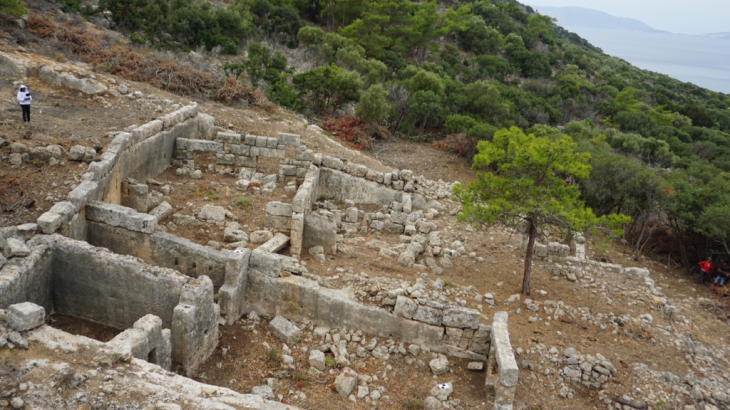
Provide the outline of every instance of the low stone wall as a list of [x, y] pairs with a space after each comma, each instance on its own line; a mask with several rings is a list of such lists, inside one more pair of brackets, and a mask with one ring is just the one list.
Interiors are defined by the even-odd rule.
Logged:
[[[316, 282], [296, 276], [277, 278], [253, 269], [248, 271], [248, 287], [246, 305], [246, 312], [254, 311], [272, 317], [280, 315], [292, 320], [299, 321], [306, 319], [311, 320], [320, 325], [342, 327], [360, 330], [365, 333], [381, 337], [395, 339], [429, 346], [432, 350], [460, 357], [485, 360], [486, 356], [459, 347], [446, 344], [444, 327], [404, 318], [390, 313], [383, 309], [367, 306], [349, 298], [338, 291], [319, 287]], [[483, 331], [488, 332], [487, 326]]]
[[175, 150], [175, 164], [191, 172], [195, 169], [195, 152], [213, 152], [216, 156], [216, 165], [223, 167], [228, 167], [232, 170], [249, 169], [255, 171], [261, 168], [263, 159], [273, 159], [279, 163], [278, 170], [279, 180], [283, 181], [293, 178], [301, 180], [305, 175], [314, 156], [313, 152], [300, 143], [300, 135], [280, 133], [278, 138], [261, 136], [247, 135], [243, 136], [233, 132], [218, 132], [215, 141], [196, 141], [194, 137], [180, 138], [177, 142]]
[[486, 383], [487, 390], [493, 392], [495, 396], [494, 410], [512, 410], [519, 376], [519, 371], [510, 341], [508, 330], [508, 316], [507, 312], [496, 312], [493, 319], [491, 338], [491, 344], [489, 354]]
[[[374, 182], [383, 187], [408, 193], [414, 193], [423, 197], [434, 199], [440, 199], [447, 198], [451, 193], [451, 189], [454, 183], [446, 183], [442, 181], [435, 181], [429, 180], [422, 176], [414, 176], [412, 171], [408, 170], [394, 170], [386, 173], [370, 170], [367, 166], [343, 161], [337, 158], [319, 154], [315, 154], [313, 164], [321, 168], [336, 171], [340, 171], [344, 174], [360, 179]], [[359, 202], [353, 197], [338, 197], [342, 199], [351, 199], [358, 203], [370, 203], [368, 202]], [[387, 201], [386, 204], [392, 201]]]

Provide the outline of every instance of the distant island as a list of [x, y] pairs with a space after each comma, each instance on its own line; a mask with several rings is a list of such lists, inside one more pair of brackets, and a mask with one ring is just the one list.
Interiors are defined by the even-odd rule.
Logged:
[[[564, 27], [582, 27], [600, 29], [625, 30], [630, 31], [655, 32], [663, 32], [653, 28], [645, 23], [635, 19], [619, 17], [614, 16], [607, 13], [592, 9], [580, 7], [560, 7], [542, 6], [536, 8], [539, 13], [555, 18], [558, 24]], [[728, 35], [729, 33], [715, 33], [722, 35]]]
[[730, 40], [730, 32], [721, 32], [717, 33], [711, 33], [698, 35], [698, 36], [703, 37], [715, 38], [720, 39], [726, 39]]

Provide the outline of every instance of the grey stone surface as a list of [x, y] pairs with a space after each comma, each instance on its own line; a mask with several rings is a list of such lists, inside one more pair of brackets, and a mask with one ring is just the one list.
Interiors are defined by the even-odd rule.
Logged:
[[325, 354], [318, 350], [314, 349], [310, 351], [309, 358], [309, 365], [315, 368], [320, 371], [324, 371], [325, 367]]
[[211, 205], [205, 205], [198, 214], [198, 218], [202, 220], [213, 222], [224, 222], [226, 217], [226, 212], [225, 208], [219, 206]]
[[304, 224], [302, 244], [303, 248], [308, 249], [319, 245], [323, 246], [325, 253], [332, 254], [336, 254], [336, 227], [334, 223], [319, 215], [315, 214], [305, 214], [304, 219]]
[[146, 233], [153, 233], [157, 225], [157, 218], [149, 214], [136, 212], [135, 210], [118, 205], [99, 202], [91, 202], [86, 207], [86, 219], [91, 221], [98, 222], [135, 231]]
[[49, 210], [40, 216], [37, 221], [37, 225], [42, 232], [46, 234], [52, 234], [70, 222], [77, 211], [74, 205], [70, 202], [63, 201], [65, 202], [58, 202], [52, 206]]
[[144, 316], [135, 322], [132, 328], [128, 329], [114, 337], [108, 344], [114, 351], [118, 355], [123, 358], [129, 356], [156, 364], [166, 370], [170, 370], [171, 362], [171, 334], [169, 329], [162, 329], [162, 320], [156, 316], [149, 314]]
[[292, 205], [290, 204], [277, 201], [272, 201], [266, 204], [266, 213], [271, 215], [278, 216], [286, 216], [291, 217], [293, 212]]
[[99, 188], [98, 183], [91, 181], [83, 181], [69, 193], [67, 198], [74, 206], [78, 211], [91, 201], [97, 199]]
[[479, 328], [479, 317], [480, 315], [478, 311], [461, 307], [449, 307], [444, 310], [443, 315], [443, 320], [442, 322], [444, 326], [459, 328], [470, 328], [475, 330]]
[[231, 325], [243, 314], [245, 298], [247, 287], [248, 270], [251, 254], [250, 249], [243, 249], [233, 253], [233, 256], [228, 259], [225, 269], [225, 281], [219, 292], [219, 304], [221, 308], [221, 313], [226, 319], [227, 324]]
[[449, 362], [447, 358], [442, 355], [438, 355], [440, 356], [434, 359], [429, 362], [429, 367], [434, 374], [438, 376], [445, 373], [449, 371]]
[[412, 299], [408, 297], [404, 296], [398, 296], [396, 300], [396, 304], [393, 312], [396, 315], [408, 319], [412, 319], [417, 312], [418, 308], [418, 304]]
[[275, 399], [275, 396], [271, 387], [267, 385], [263, 385], [259, 386], [254, 386], [251, 391], [252, 394], [259, 396], [265, 399]]
[[201, 276], [186, 283], [181, 292], [179, 304], [175, 307], [171, 325], [172, 349], [172, 360], [181, 364], [185, 373], [190, 378], [195, 375], [199, 366], [206, 361], [217, 345], [218, 341], [218, 323], [220, 315], [220, 307], [214, 302], [213, 283], [207, 276]]
[[236, 242], [249, 242], [249, 237], [244, 231], [228, 227], [224, 229], [224, 240], [229, 243]]
[[342, 371], [335, 379], [335, 389], [340, 395], [345, 397], [349, 396], [356, 385], [358, 380], [358, 374], [352, 369], [346, 366]]
[[265, 243], [274, 237], [274, 234], [270, 231], [262, 230], [258, 230], [260, 231], [255, 231], [251, 233], [249, 239], [251, 243], [257, 244], [261, 244]]
[[25, 257], [30, 254], [30, 250], [24, 241], [14, 238], [7, 238], [5, 241], [5, 246], [3, 254], [6, 258], [21, 257]]
[[183, 286], [191, 279], [173, 270], [146, 265], [134, 257], [118, 255], [101, 248], [97, 248], [85, 243], [56, 235], [41, 239], [51, 243], [53, 250], [52, 278], [49, 289], [52, 294], [54, 312], [85, 318], [96, 322], [123, 329], [133, 326], [134, 322], [146, 314], [152, 314], [161, 318], [165, 327], [170, 327], [174, 310], [179, 301]]
[[416, 312], [413, 317], [413, 321], [414, 320], [426, 323], [432, 325], [437, 326], [441, 326], [443, 314], [440, 310], [433, 308], [425, 306], [419, 306]]
[[301, 332], [299, 328], [282, 316], [276, 316], [269, 324], [269, 328], [274, 335], [289, 345], [292, 345], [299, 342], [301, 338]]
[[642, 277], [649, 277], [650, 273], [648, 269], [644, 268], [634, 267], [628, 267], [624, 269], [624, 271], [627, 275], [632, 275]]
[[170, 216], [173, 212], [173, 208], [167, 201], [163, 201], [162, 203], [150, 211], [149, 214], [157, 218], [158, 222], [163, 220]]
[[339, 198], [343, 200], [348, 199], [352, 200], [357, 204], [367, 204], [388, 205], [394, 201], [401, 202], [402, 196], [402, 192], [387, 188], [376, 182], [353, 176], [341, 171], [329, 168], [322, 168], [320, 171], [320, 180], [316, 194], [316, 198], [322, 196]]
[[281, 233], [277, 233], [276, 235], [260, 246], [256, 249], [265, 252], [275, 253], [284, 248], [288, 245], [289, 241], [289, 237]]
[[429, 393], [431, 397], [433, 397], [440, 401], [446, 401], [452, 394], [454, 390], [452, 383], [439, 383], [432, 388]]
[[483, 371], [484, 369], [484, 363], [482, 362], [469, 362], [467, 366], [467, 369], [473, 371]]
[[249, 272], [247, 299], [247, 309], [271, 316], [281, 315], [293, 320], [316, 320], [319, 325], [331, 327], [357, 329], [367, 334], [431, 346], [443, 345], [444, 328], [428, 325], [396, 316], [380, 308], [364, 305], [337, 290], [322, 288], [315, 282], [302, 277], [292, 276], [278, 279], [255, 270]]
[[45, 314], [45, 310], [43, 307], [31, 302], [24, 302], [22, 303], [10, 305], [7, 309], [5, 320], [9, 327], [19, 332], [22, 332], [36, 328], [44, 324]]

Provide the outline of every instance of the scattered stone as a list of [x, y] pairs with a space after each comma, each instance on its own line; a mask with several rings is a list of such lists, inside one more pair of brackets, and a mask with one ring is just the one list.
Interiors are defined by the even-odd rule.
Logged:
[[262, 385], [260, 386], [254, 386], [251, 391], [252, 394], [259, 396], [265, 399], [271, 400], [275, 400], [275, 396], [271, 387], [267, 385]]
[[430, 396], [434, 397], [440, 401], [446, 401], [450, 397], [453, 392], [453, 387], [451, 383], [441, 383], [433, 387], [430, 391]]
[[475, 371], [483, 371], [484, 367], [484, 363], [482, 362], [469, 362], [467, 368], [468, 370]]
[[250, 238], [250, 242], [254, 243], [255, 244], [262, 244], [273, 238], [273, 233], [269, 231], [263, 230], [258, 230], [260, 231], [255, 231], [251, 233]]
[[320, 351], [315, 349], [310, 352], [309, 358], [309, 362], [310, 366], [315, 368], [320, 371], [324, 371], [325, 367], [325, 354]]
[[226, 211], [223, 207], [212, 205], [205, 205], [198, 214], [198, 218], [202, 220], [213, 222], [224, 222], [226, 215]]
[[449, 371], [449, 363], [447, 358], [443, 355], [439, 355], [436, 359], [434, 359], [429, 362], [429, 366], [432, 372], [437, 376], [445, 373]]
[[337, 392], [341, 395], [345, 397], [349, 396], [357, 383], [358, 379], [358, 375], [355, 371], [348, 367], [345, 367], [342, 371], [335, 379], [335, 388]]

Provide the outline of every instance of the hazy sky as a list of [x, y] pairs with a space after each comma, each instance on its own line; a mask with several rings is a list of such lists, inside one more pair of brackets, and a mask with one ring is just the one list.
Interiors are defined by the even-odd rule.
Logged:
[[576, 6], [599, 10], [620, 17], [628, 17], [642, 21], [656, 29], [675, 33], [690, 34], [698, 34], [718, 32], [730, 32], [730, 1], [726, 0], [585, 0], [522, 0], [521, 2], [539, 10], [540, 6]]

